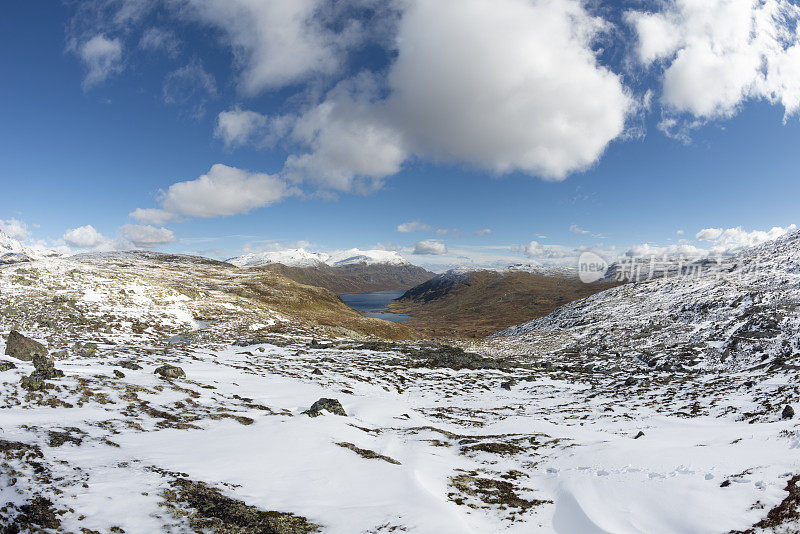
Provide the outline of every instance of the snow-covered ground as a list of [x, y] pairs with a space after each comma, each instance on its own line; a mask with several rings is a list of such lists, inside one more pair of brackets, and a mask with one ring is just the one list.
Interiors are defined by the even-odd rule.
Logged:
[[[800, 398], [796, 311], [799, 272], [796, 236], [741, 256], [730, 269], [768, 260], [782, 265], [767, 275], [745, 275], [743, 286], [709, 279], [674, 279], [617, 287], [496, 338], [464, 344], [463, 350], [416, 342], [406, 344], [338, 338], [313, 338], [302, 330], [275, 330], [271, 325], [290, 322], [276, 310], [257, 308], [236, 299], [236, 275], [222, 294], [211, 265], [153, 267], [126, 257], [51, 261], [35, 269], [0, 267], [0, 333], [16, 328], [49, 345], [63, 374], [42, 391], [23, 390], [20, 380], [34, 370], [31, 362], [2, 357], [17, 366], [0, 374], [0, 501], [9, 504], [0, 513], [4, 521], [52, 521], [51, 531], [189, 532], [237, 527], [242, 532], [403, 532], [468, 533], [501, 532], [614, 533], [731, 532], [762, 525], [769, 532], [797, 532], [800, 434], [797, 418], [782, 419], [782, 409]], [[320, 398], [338, 399], [347, 415], [304, 413]], [[294, 529], [255, 529], [253, 516], [296, 524]], [[181, 367], [186, 376], [164, 379], [153, 371], [165, 364]], [[196, 296], [184, 278], [191, 273], [206, 288]], [[61, 280], [64, 287], [41, 295], [38, 288]]]

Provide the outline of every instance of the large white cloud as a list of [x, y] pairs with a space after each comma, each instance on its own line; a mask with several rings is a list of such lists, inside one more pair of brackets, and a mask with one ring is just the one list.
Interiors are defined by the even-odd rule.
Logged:
[[102, 34], [98, 34], [80, 45], [78, 53], [87, 71], [84, 81], [84, 88], [90, 88], [104, 81], [113, 74], [120, 71], [122, 67], [122, 56], [123, 46], [121, 41], [116, 38], [109, 38]]
[[392, 93], [388, 105], [414, 153], [450, 161], [466, 162], [500, 173], [518, 171], [558, 179], [594, 163], [611, 141], [621, 134], [633, 103], [618, 76], [599, 64], [591, 45], [602, 24], [590, 16], [577, 0], [441, 0], [436, 2], [412, 0], [399, 25], [397, 58], [388, 77]]
[[670, 0], [663, 3], [660, 11], [647, 13], [629, 12], [626, 17], [638, 34], [638, 59], [643, 65], [660, 64], [664, 68], [662, 101], [668, 109], [678, 113], [686, 112], [703, 119], [727, 117], [736, 113], [746, 99], [763, 99], [782, 104], [788, 116], [800, 109], [800, 35], [797, 30], [800, 8], [788, 0]]
[[292, 175], [310, 178], [331, 189], [348, 190], [365, 185], [356, 178], [372, 178], [379, 185], [380, 179], [399, 172], [403, 163], [413, 156], [440, 161], [466, 163], [497, 173], [522, 172], [550, 179], [561, 179], [596, 162], [610, 142], [621, 135], [634, 103], [619, 76], [599, 64], [591, 44], [603, 25], [574, 0], [531, 1], [525, 0], [442, 0], [437, 2], [409, 1], [400, 21], [397, 37], [397, 56], [385, 81], [363, 74], [336, 87], [321, 104], [308, 110], [298, 119], [292, 138], [309, 149], [307, 153], [289, 156], [286, 170]]
[[339, 37], [323, 28], [314, 16], [323, 4], [322, 0], [265, 1], [261, 0], [188, 0], [185, 4], [198, 19], [207, 24], [219, 28], [224, 34], [227, 42], [233, 49], [237, 60], [241, 67], [241, 87], [246, 94], [254, 95], [264, 90], [302, 81], [315, 74], [334, 72], [339, 65], [338, 44]]
[[159, 228], [147, 225], [138, 225], [128, 224], [120, 228], [122, 235], [137, 247], [148, 248], [170, 243], [176, 240], [174, 232], [163, 227]]
[[109, 241], [91, 225], [86, 225], [66, 231], [62, 238], [70, 247], [90, 249], [98, 247]]
[[173, 184], [161, 195], [161, 209], [138, 209], [130, 215], [141, 221], [154, 223], [165, 222], [177, 216], [208, 218], [248, 213], [251, 210], [277, 202], [296, 192], [278, 177], [262, 173], [256, 173], [216, 163], [207, 173], [196, 179]]
[[416, 243], [414, 246], [413, 254], [418, 255], [442, 255], [447, 254], [448, 250], [445, 244], [435, 240], [424, 240]]

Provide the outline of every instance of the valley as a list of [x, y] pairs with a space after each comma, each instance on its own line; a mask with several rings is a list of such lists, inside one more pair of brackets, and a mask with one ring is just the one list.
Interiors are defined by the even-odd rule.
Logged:
[[800, 431], [794, 412], [800, 397], [799, 232], [785, 238], [745, 252], [696, 277], [677, 276], [621, 285], [563, 305], [547, 315], [486, 338], [458, 337], [445, 344], [401, 323], [363, 317], [328, 290], [299, 284], [277, 273], [194, 257], [148, 253], [119, 253], [43, 259], [0, 266], [0, 326], [2, 423], [0, 433], [1, 525], [58, 532], [443, 532], [794, 532], [797, 527]]

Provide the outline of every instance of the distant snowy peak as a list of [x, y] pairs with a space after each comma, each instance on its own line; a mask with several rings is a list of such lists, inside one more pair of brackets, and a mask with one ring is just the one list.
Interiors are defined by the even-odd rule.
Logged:
[[12, 238], [5, 233], [0, 229], [0, 255], [11, 253], [20, 253], [23, 251], [23, 247], [20, 242]]
[[292, 267], [315, 267], [327, 263], [329, 257], [325, 254], [308, 251], [302, 248], [297, 249], [292, 249], [254, 253], [250, 253], [227, 260], [228, 262], [240, 267], [260, 266], [277, 263]]
[[356, 264], [364, 264], [373, 265], [377, 264], [398, 265], [410, 265], [410, 263], [401, 256], [396, 251], [350, 249], [350, 250], [340, 252], [333, 255], [330, 260], [330, 264], [336, 266], [340, 266]]
[[392, 251], [351, 249], [332, 253], [314, 252], [300, 248], [247, 254], [227, 260], [228, 262], [241, 267], [261, 266], [271, 264], [280, 264], [292, 267], [318, 267], [322, 265], [337, 266], [342, 266], [362, 264], [373, 265], [411, 265], [396, 252]]

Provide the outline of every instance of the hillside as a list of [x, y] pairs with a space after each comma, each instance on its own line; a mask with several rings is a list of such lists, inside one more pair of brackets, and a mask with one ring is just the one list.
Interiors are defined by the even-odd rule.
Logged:
[[295, 267], [278, 264], [269, 264], [252, 269], [260, 271], [271, 271], [282, 275], [299, 283], [325, 288], [338, 294], [395, 290], [407, 289], [428, 280], [435, 275], [422, 268], [409, 264], [404, 265], [388, 264], [347, 263], [333, 266], [323, 264], [315, 267]]
[[397, 252], [374, 250], [366, 251], [352, 249], [333, 254], [310, 252], [302, 249], [248, 254], [227, 260], [232, 264], [258, 271], [272, 271], [302, 284], [325, 288], [338, 294], [408, 289], [432, 278], [434, 274], [405, 260]]
[[404, 295], [389, 306], [390, 311], [409, 315], [413, 318], [405, 324], [435, 336], [450, 336], [483, 337], [513, 325], [546, 315], [558, 307], [576, 299], [583, 298], [616, 285], [612, 282], [585, 285], [574, 276], [545, 274], [520, 270], [484, 271], [449, 271], [408, 290]]
[[268, 331], [345, 332], [352, 336], [374, 335], [391, 338], [415, 337], [415, 333], [402, 326], [363, 317], [343, 303], [336, 294], [322, 288], [303, 285], [270, 271], [243, 270], [226, 263], [197, 257], [143, 252], [80, 255], [61, 259], [41, 260], [5, 268], [0, 274], [0, 305], [6, 317], [14, 317], [15, 325], [35, 332], [44, 325], [45, 332], [53, 325], [59, 325], [58, 332], [75, 329], [90, 335], [121, 336], [140, 332], [155, 339], [193, 332], [200, 323], [212, 322], [215, 335], [232, 339], [242, 336], [251, 336], [262, 328]]

